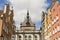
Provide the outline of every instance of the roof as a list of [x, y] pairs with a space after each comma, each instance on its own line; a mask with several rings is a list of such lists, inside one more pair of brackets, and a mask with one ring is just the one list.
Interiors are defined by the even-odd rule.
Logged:
[[32, 23], [31, 19], [29, 15], [29, 11], [27, 11], [27, 15], [25, 19], [21, 24], [21, 26], [25, 26], [30, 27], [28, 26], [32, 27], [30, 26], [35, 26], [33, 22]]

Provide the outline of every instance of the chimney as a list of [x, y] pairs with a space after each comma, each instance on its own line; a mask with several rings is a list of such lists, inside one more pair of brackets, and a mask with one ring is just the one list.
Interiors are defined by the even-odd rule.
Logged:
[[57, 0], [52, 0], [52, 7], [55, 5], [56, 1], [59, 1]]

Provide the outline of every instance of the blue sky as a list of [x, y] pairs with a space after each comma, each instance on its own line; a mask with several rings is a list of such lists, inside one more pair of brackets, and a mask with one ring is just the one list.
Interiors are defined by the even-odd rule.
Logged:
[[[11, 4], [9, 0], [0, 0], [0, 10], [4, 9], [4, 4], [8, 3]], [[24, 2], [26, 2], [26, 1], [23, 1], [21, 0], [22, 3], [19, 2], [19, 1], [16, 0], [16, 1], [14, 0], [16, 2], [17, 5], [16, 6], [19, 6], [19, 7], [17, 7], [18, 8], [18, 11], [17, 11], [17, 9], [15, 9], [17, 12], [14, 11], [15, 13], [18, 13], [18, 11], [19, 11], [19, 13], [22, 13], [20, 12], [21, 10], [19, 10], [19, 7], [21, 7], [23, 4], [22, 3], [24, 3], [25, 4]], [[36, 25], [35, 24], [36, 28], [39, 28], [42, 25], [42, 22], [41, 21], [36, 22]], [[50, 5], [52, 1], [51, 0], [47, 0], [44, 2]], [[21, 3], [18, 5], [18, 2]], [[20, 16], [19, 14], [15, 14], [15, 15], [19, 15]], [[42, 5], [40, 4], [40, 6]], [[14, 7], [15, 7], [15, 4]], [[24, 13], [23, 11], [22, 12]], [[38, 14], [39, 15], [40, 13]], [[35, 17], [35, 14], [34, 14]], [[42, 9], [40, 8], [40, 9]], [[16, 22], [18, 24], [17, 22]], [[13, 0], [12, 0], [13, 1]], [[60, 0], [59, 1], [60, 1]], [[17, 1], [17, 2], [16, 1]], [[22, 5], [21, 5], [22, 4]], [[19, 5], [20, 5], [20, 6]], [[33, 5], [32, 5], [33, 6]], [[37, 5], [38, 6], [38, 5]], [[21, 8], [20, 8], [21, 9]], [[35, 10], [35, 9], [34, 9]], [[37, 10], [36, 10], [37, 11]], [[33, 12], [32, 12], [33, 13]], [[23, 14], [22, 14], [23, 15]], [[32, 14], [33, 15], [33, 14]], [[16, 17], [15, 17], [16, 18]], [[34, 18], [34, 17], [33, 17]], [[19, 20], [20, 21], [20, 20]]]
[[59, 2], [60, 4], [60, 0], [58, 0]]
[[42, 21], [38, 22], [37, 22], [35, 26], [36, 26], [36, 29], [39, 29], [41, 27], [42, 23]]
[[8, 3], [10, 4], [10, 1], [6, 0], [0, 0], [0, 10], [3, 10], [4, 9], [4, 5]]
[[0, 9], [4, 9], [4, 4], [8, 1], [4, 0], [0, 0]]

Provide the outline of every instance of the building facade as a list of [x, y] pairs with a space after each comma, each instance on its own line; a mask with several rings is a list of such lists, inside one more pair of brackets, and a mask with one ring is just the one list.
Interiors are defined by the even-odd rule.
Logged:
[[43, 26], [40, 27], [41, 35], [40, 33], [41, 37], [40, 36], [41, 39], [39, 40], [44, 40], [44, 30]]
[[[53, 6], [51, 11], [52, 13], [52, 36], [51, 40], [60, 40], [60, 5], [58, 1], [56, 0], [54, 6]], [[53, 1], [54, 1], [55, 0], [53, 0]]]
[[47, 30], [48, 26], [47, 28], [48, 22], [48, 21], [47, 17], [48, 19], [47, 14], [46, 12], [43, 12], [43, 30], [44, 34], [43, 32], [44, 36], [44, 40], [47, 40], [47, 36], [48, 34]]
[[[43, 16], [43, 21], [44, 33], [44, 40], [60, 40], [60, 2], [59, 4], [58, 0], [52, 0], [52, 6], [49, 8], [47, 12], [49, 14], [44, 13]], [[47, 20], [47, 21], [46, 22], [46, 20]]]
[[51, 13], [51, 9], [49, 7], [47, 14], [48, 12], [47, 17], [48, 17], [47, 20], [48, 18], [47, 22], [48, 20], [47, 29], [48, 35], [47, 36], [47, 40], [51, 40], [52, 33], [52, 29], [51, 18], [52, 20]]
[[41, 35], [39, 34], [41, 34], [40, 30], [35, 30], [35, 25], [31, 20], [30, 16], [29, 15], [29, 11], [27, 11], [27, 15], [25, 20], [23, 20], [25, 21], [21, 23], [21, 25], [20, 30], [16, 31], [16, 35], [15, 33], [16, 37], [16, 39], [14, 40], [41, 40]]
[[11, 37], [14, 31], [13, 20], [13, 9], [11, 8], [10, 10], [10, 5], [9, 4], [5, 4], [5, 9], [0, 12], [0, 40], [11, 40]]

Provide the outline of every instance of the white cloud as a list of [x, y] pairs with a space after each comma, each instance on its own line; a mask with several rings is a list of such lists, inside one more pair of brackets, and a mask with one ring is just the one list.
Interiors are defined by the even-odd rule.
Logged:
[[31, 17], [33, 22], [35, 23], [39, 21], [41, 21], [42, 17], [41, 19], [42, 13], [42, 11], [46, 11], [46, 7], [48, 7], [48, 4], [44, 2], [47, 0], [11, 0], [13, 4], [14, 10], [14, 18], [16, 22], [16, 25], [19, 25], [24, 19], [26, 15], [27, 9], [28, 8], [29, 8], [30, 14]]

